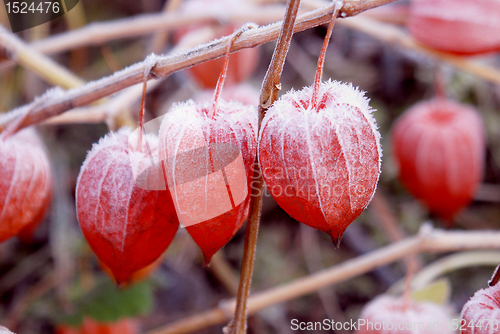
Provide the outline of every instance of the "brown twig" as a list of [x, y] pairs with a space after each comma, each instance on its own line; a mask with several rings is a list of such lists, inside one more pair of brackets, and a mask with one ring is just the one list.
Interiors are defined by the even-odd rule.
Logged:
[[[30, 108], [35, 109], [23, 123], [23, 127], [38, 123], [53, 116], [60, 114], [70, 109], [88, 104], [137, 83], [142, 81], [145, 62], [140, 62], [112, 75], [87, 84], [82, 87], [70, 90], [66, 92], [57, 91], [47, 92], [47, 100], [41, 105], [35, 108], [30, 104], [17, 108], [0, 119], [0, 130], [4, 129], [6, 125]], [[158, 56], [156, 65], [152, 70], [150, 77], [160, 78], [165, 77], [174, 72], [182, 69], [223, 55], [230, 35], [218, 40], [208, 43], [187, 51], [167, 56]], [[270, 25], [249, 30], [242, 34], [235, 43], [233, 50], [235, 52], [242, 49], [254, 47], [276, 39], [280, 33], [281, 21]], [[334, 5], [329, 5], [306, 13], [298, 17], [294, 32], [301, 31], [329, 22]], [[342, 17], [375, 7], [372, 1], [356, 1], [352, 0], [345, 2], [346, 9], [342, 8], [340, 12]], [[388, 3], [396, 0], [384, 0], [383, 3]], [[380, 0], [373, 1], [379, 5]]]
[[404, 231], [402, 230], [396, 217], [383, 193], [379, 189], [373, 197], [369, 207], [373, 212], [378, 219], [376, 220], [381, 228], [390, 241], [393, 242], [400, 241], [406, 236]]
[[19, 322], [32, 304], [54, 288], [59, 284], [58, 279], [56, 275], [53, 270], [50, 270], [37, 284], [29, 288], [27, 292], [20, 297], [9, 311], [5, 318], [7, 320], [6, 325], [10, 328], [15, 328], [18, 326]]
[[[459, 269], [481, 266], [494, 266], [500, 262], [500, 252], [491, 250], [483, 250], [481, 251], [459, 251], [449, 255], [442, 257], [419, 270], [414, 277], [411, 283], [411, 287], [412, 291], [416, 291], [421, 290], [428, 286], [441, 277]], [[393, 295], [404, 293], [406, 277], [393, 284], [387, 293]]]
[[[148, 47], [148, 53], [161, 53], [162, 49], [166, 43], [170, 35], [167, 31], [157, 31], [152, 37], [150, 43]], [[163, 10], [164, 13], [170, 13], [176, 11], [181, 5], [183, 0], [167, 0], [164, 5]]]
[[[309, 273], [312, 273], [324, 269], [322, 252], [321, 247], [320, 240], [318, 236], [319, 231], [312, 228], [304, 224], [300, 224], [300, 235], [302, 247], [302, 252], [305, 263]], [[337, 294], [333, 287], [327, 287], [318, 290], [317, 293], [326, 315], [330, 319], [336, 319], [337, 322], [344, 322], [346, 319], [338, 302]], [[339, 334], [347, 333], [347, 330], [343, 329], [335, 331]]]
[[84, 84], [84, 81], [79, 78], [68, 70], [36, 50], [3, 27], [0, 26], [0, 46], [7, 57], [14, 60], [23, 66], [31, 70], [47, 82], [53, 84], [66, 88], [71, 88], [78, 87]]
[[406, 264], [405, 285], [403, 293], [403, 307], [405, 310], [409, 308], [411, 304], [411, 290], [412, 282], [417, 271], [417, 260], [418, 262], [417, 254], [414, 253], [409, 255], [406, 259]]
[[38, 270], [43, 266], [50, 260], [50, 248], [45, 247], [33, 253], [19, 261], [13, 269], [3, 274], [0, 280], [0, 293], [3, 294], [7, 290], [13, 288], [17, 283], [21, 281], [29, 275], [34, 272]]
[[224, 257], [221, 251], [216, 252], [211, 260], [210, 266], [207, 269], [211, 271], [214, 276], [219, 280], [232, 296], [236, 296], [238, 291], [238, 285], [239, 280], [238, 273], [232, 267]]
[[[253, 314], [270, 306], [290, 300], [316, 291], [326, 286], [341, 282], [366, 273], [374, 269], [403, 259], [412, 254], [423, 253], [437, 253], [478, 249], [500, 249], [500, 231], [476, 231], [472, 232], [454, 231], [446, 231], [434, 229], [428, 225], [424, 225], [418, 234], [369, 253], [344, 262], [306, 277], [300, 278], [291, 282], [263, 291], [251, 296], [248, 301], [248, 314]], [[179, 334], [192, 332], [227, 321], [228, 316], [235, 306], [235, 299], [219, 302], [219, 307], [192, 316], [147, 333], [148, 334]]]
[[[138, 36], [160, 31], [168, 31], [181, 28], [194, 23], [206, 23], [220, 21], [236, 23], [237, 22], [255, 22], [259, 24], [267, 24], [275, 21], [282, 17], [283, 8], [280, 6], [266, 7], [266, 11], [255, 7], [246, 8], [240, 11], [233, 11], [222, 16], [220, 12], [207, 11], [200, 13], [188, 13], [176, 12], [135, 16], [135, 17], [100, 23], [93, 23], [79, 29], [54, 36], [30, 44], [34, 49], [43, 53], [54, 53], [89, 45], [100, 45], [111, 40]], [[378, 15], [374, 15], [353, 20], [341, 21], [345, 26], [367, 33], [373, 37], [390, 43], [397, 42], [402, 46], [450, 64], [461, 70], [482, 78], [496, 83], [500, 82], [500, 71], [488, 66], [477, 63], [465, 57], [456, 56], [434, 50], [418, 44], [415, 40], [402, 29], [391, 24], [386, 24], [374, 19]], [[379, 4], [383, 4], [394, 1], [362, 1], [350, 0], [345, 3], [353, 3], [349, 8], [361, 8], [347, 13], [346, 17], [360, 11], [365, 11]], [[308, 0], [303, 3], [310, 8], [317, 8], [326, 4], [325, 0]], [[366, 27], [364, 22], [373, 22], [380, 24], [383, 29], [379, 30], [369, 23]], [[5, 68], [14, 63], [9, 61], [0, 62], [0, 68]], [[368, 21], [363, 21], [366, 17]]]
[[435, 59], [452, 65], [458, 69], [472, 74], [480, 78], [499, 84], [500, 82], [500, 71], [494, 68], [477, 63], [470, 60], [466, 57], [454, 55], [449, 53], [439, 51], [425, 46], [419, 43], [401, 28], [391, 24], [382, 23], [368, 17], [358, 17], [348, 20], [342, 20], [340, 24], [364, 33], [389, 44], [395, 44], [431, 57]]
[[[287, 53], [288, 53], [291, 38], [295, 30], [296, 15], [300, 2], [295, 5], [289, 2], [278, 41], [270, 64], [267, 72], [262, 84], [259, 109], [259, 126], [266, 111], [277, 98], [277, 94], [280, 89], [280, 83], [281, 75]], [[286, 20], [293, 20], [294, 21], [288, 22]], [[289, 15], [295, 15], [290, 18]], [[285, 24], [288, 24], [292, 26], [286, 26]], [[292, 9], [296, 6], [296, 9]]]
[[[380, 189], [375, 194], [370, 204], [370, 209], [372, 209], [382, 230], [391, 242], [398, 242], [406, 237], [405, 231], [401, 228], [397, 218], [390, 206], [388, 200]], [[405, 289], [406, 296], [408, 301], [410, 293], [409, 287], [414, 275], [419, 269], [423, 267], [423, 262], [418, 256], [418, 254], [414, 254], [405, 259], [406, 267], [406, 276], [408, 285], [408, 289]]]
[[[262, 207], [264, 181], [257, 158], [256, 156], [254, 166], [253, 181], [250, 206], [250, 213], [246, 229], [243, 258], [236, 304], [234, 318], [228, 325], [230, 334], [243, 334], [247, 332], [247, 318], [248, 298], [250, 291], [257, 244], [258, 233]], [[300, 4], [300, 0], [289, 0], [287, 4], [287, 8], [277, 43], [269, 66], [265, 77], [263, 81], [260, 96], [260, 103], [258, 107], [259, 118], [258, 121], [258, 129], [260, 130], [262, 120], [267, 110], [277, 98], [277, 93], [280, 88], [280, 81], [282, 72], [293, 34], [298, 11]]]
[[[67, 32], [33, 43], [35, 49], [43, 53], [55, 53], [79, 47], [91, 45], [100, 45], [111, 40], [139, 36], [159, 31], [166, 31], [173, 30], [193, 24], [216, 22], [253, 22], [257, 24], [268, 24], [276, 21], [283, 17], [283, 6], [266, 6], [265, 10], [256, 6], [249, 6], [231, 10], [231, 13], [222, 13], [217, 9], [208, 8], [194, 13], [186, 13], [178, 11], [155, 14], [141, 15], [130, 18], [116, 20], [111, 22], [93, 23], [81, 29]], [[342, 9], [342, 17], [349, 17], [372, 8], [396, 1], [394, 0], [346, 0]]]
[[[81, 107], [51, 118], [45, 121], [44, 124], [57, 124], [80, 123], [97, 123], [106, 122], [109, 128], [114, 130], [120, 127], [118, 119], [124, 117], [124, 111], [131, 112], [130, 107], [142, 97], [142, 84], [137, 84], [121, 91], [105, 102], [100, 104]], [[179, 42], [171, 52], [178, 52], [193, 47], [199, 44], [205, 43], [211, 39], [203, 34], [197, 34], [193, 36], [187, 33]], [[158, 80], [152, 80], [148, 82], [147, 92], [150, 92], [159, 86], [163, 79]]]

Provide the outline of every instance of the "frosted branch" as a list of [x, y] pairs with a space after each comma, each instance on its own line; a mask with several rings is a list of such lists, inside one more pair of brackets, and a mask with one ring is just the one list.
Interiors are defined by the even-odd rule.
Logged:
[[[49, 91], [44, 95], [44, 103], [36, 106], [29, 104], [15, 109], [0, 119], [0, 131], [8, 124], [21, 115], [30, 110], [29, 116], [23, 121], [21, 127], [32, 125], [76, 107], [80, 107], [117, 92], [125, 88], [138, 83], [142, 81], [145, 63], [139, 62], [112, 75], [87, 84], [79, 88], [71, 89], [64, 93]], [[156, 56], [156, 64], [153, 68], [149, 78], [163, 78], [174, 72], [223, 55], [230, 35], [186, 51], [164, 56]], [[277, 39], [282, 22], [276, 23], [246, 31], [235, 41], [233, 49], [235, 51], [260, 45], [268, 42]], [[302, 31], [328, 22], [335, 6], [331, 4], [309, 12], [298, 17], [294, 32]], [[345, 1], [340, 13], [341, 17], [352, 15], [375, 6], [394, 1], [390, 0], [356, 1]]]

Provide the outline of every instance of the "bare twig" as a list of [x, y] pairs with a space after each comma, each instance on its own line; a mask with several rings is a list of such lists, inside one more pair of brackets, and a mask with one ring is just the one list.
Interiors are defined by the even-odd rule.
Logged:
[[223, 255], [221, 251], [220, 252], [215, 253], [211, 260], [210, 266], [208, 268], [217, 279], [219, 280], [232, 296], [237, 296], [239, 278], [237, 273], [226, 260]]
[[[112, 94], [128, 86], [141, 82], [143, 74], [145, 63], [140, 62], [112, 75], [87, 84], [80, 88], [72, 89], [64, 93], [60, 92], [48, 92], [47, 100], [39, 106], [26, 105], [15, 110], [0, 119], [0, 130], [4, 129], [6, 125], [30, 108], [34, 109], [23, 123], [22, 127], [38, 123], [53, 116], [60, 114], [70, 109], [88, 104], [101, 98]], [[151, 76], [156, 78], [165, 77], [174, 72], [193, 65], [222, 56], [225, 52], [225, 48], [230, 35], [187, 51], [167, 56], [158, 56], [156, 65], [152, 70]], [[233, 52], [243, 49], [257, 46], [277, 38], [281, 27], [281, 21], [273, 24], [244, 32], [234, 44]], [[335, 6], [331, 4], [302, 15], [298, 18], [294, 32], [302, 31], [328, 22]], [[374, 7], [372, 1], [357, 1], [352, 0], [344, 2], [347, 9], [342, 8], [340, 14], [344, 16]], [[384, 4], [395, 0], [384, 0]], [[379, 4], [379, 0], [373, 2]]]
[[[74, 109], [65, 113], [51, 118], [43, 123], [48, 124], [89, 123], [97, 123], [106, 122], [110, 129], [117, 129], [120, 125], [118, 119], [123, 117], [124, 111], [128, 111], [128, 114], [132, 113], [131, 108], [142, 96], [142, 84], [137, 84], [121, 91], [105, 102], [97, 105], [92, 105]], [[209, 41], [211, 34], [206, 35], [198, 33], [196, 35], [188, 34], [183, 37], [175, 47], [172, 52], [178, 52]], [[157, 88], [163, 79], [151, 80], [148, 84], [147, 91], [149, 92]]]
[[389, 204], [387, 200], [380, 190], [378, 190], [373, 197], [369, 208], [373, 210], [378, 219], [377, 220], [380, 224], [380, 226], [391, 242], [401, 241], [405, 236], [404, 232], [401, 228], [398, 221], [393, 213]]
[[[162, 31], [158, 31], [153, 35], [148, 47], [149, 53], [161, 53], [162, 50], [167, 41], [169, 36], [170, 36], [168, 32]], [[176, 11], [180, 6], [183, 0], [167, 0], [163, 8], [163, 13], [167, 13]]]
[[339, 23], [345, 26], [356, 30], [383, 41], [389, 44], [396, 44], [431, 57], [438, 60], [452, 65], [458, 69], [472, 74], [480, 78], [499, 84], [500, 82], [500, 71], [494, 68], [471, 61], [467, 57], [459, 56], [444, 52], [438, 51], [420, 44], [401, 28], [391, 24], [382, 23], [368, 17], [358, 17], [347, 20], [343, 20]]
[[[370, 207], [378, 218], [379, 225], [387, 236], [390, 241], [394, 242], [402, 240], [406, 235], [400, 227], [400, 225], [387, 200], [382, 192], [379, 189], [375, 194], [370, 205]], [[410, 292], [411, 292], [409, 288], [415, 272], [416, 272], [424, 265], [416, 253], [405, 259], [406, 265], [406, 276], [408, 288], [405, 291], [406, 300], [409, 300]]]
[[[320, 240], [318, 236], [319, 231], [312, 228], [304, 224], [300, 224], [300, 235], [302, 247], [302, 252], [305, 263], [309, 273], [312, 273], [324, 269]], [[346, 320], [338, 302], [337, 294], [333, 287], [327, 287], [318, 290], [317, 293], [326, 315], [330, 319], [336, 319], [337, 322], [343, 322]], [[347, 330], [343, 329], [335, 331], [339, 334], [347, 333]]]
[[[289, 3], [279, 38], [270, 64], [262, 85], [259, 109], [259, 128], [262, 119], [266, 111], [277, 98], [277, 94], [280, 89], [280, 80], [282, 71], [289, 48], [289, 47], [294, 30], [295, 21], [295, 16], [298, 10], [298, 6], [300, 5], [300, 0], [299, 3], [292, 5], [289, 1]], [[297, 7], [294, 11], [290, 12], [291, 8], [295, 6]], [[287, 19], [292, 20], [290, 23], [286, 21]], [[294, 15], [292, 18], [288, 17], [288, 15]], [[285, 26], [287, 22], [290, 26]]]
[[[258, 24], [267, 24], [280, 20], [283, 16], [284, 6], [266, 6], [265, 10], [257, 6], [251, 6], [233, 9], [228, 13], [221, 13], [218, 9], [206, 8], [202, 11], [187, 13], [180, 11], [143, 15], [107, 22], [89, 24], [84, 28], [64, 33], [33, 43], [33, 47], [43, 53], [55, 53], [79, 47], [91, 45], [100, 45], [111, 40], [139, 36], [159, 31], [166, 31], [173, 30], [193, 24], [216, 22], [230, 22], [234, 23], [251, 22]], [[341, 11], [343, 17], [353, 16], [363, 11], [389, 3], [396, 0], [346, 0]]]
[[[243, 334], [247, 332], [248, 297], [250, 293], [257, 243], [258, 233], [262, 209], [263, 191], [264, 182], [257, 156], [255, 159], [252, 187], [249, 218], [247, 223], [241, 272], [234, 317], [228, 326], [230, 334]], [[260, 103], [258, 107], [258, 128], [260, 129], [261, 123], [266, 111], [277, 98], [277, 93], [280, 88], [280, 80], [286, 57], [289, 49], [300, 4], [300, 0], [289, 0], [277, 43], [260, 92]]]
[[[265, 24], [279, 20], [282, 16], [283, 6], [266, 6], [265, 11], [257, 7], [251, 7], [238, 11], [232, 11], [223, 15], [219, 12], [211, 11], [205, 11], [201, 13], [187, 13], [177, 12], [143, 15], [107, 22], [90, 24], [82, 28], [57, 35], [35, 42], [30, 46], [43, 53], [54, 53], [89, 45], [100, 45], [111, 40], [138, 36], [160, 31], [168, 31], [181, 28], [194, 23], [205, 23], [222, 21], [235, 23], [240, 22], [254, 22], [260, 24]], [[366, 33], [375, 38], [392, 43], [397, 43], [406, 48], [417, 51], [441, 61], [451, 64], [461, 70], [482, 78], [496, 83], [500, 82], [500, 71], [485, 65], [479, 64], [465, 57], [456, 56], [434, 50], [418, 44], [415, 40], [402, 29], [391, 24], [385, 24], [369, 17], [359, 17], [354, 20], [341, 21], [340, 24], [344, 24], [349, 27]], [[372, 8], [376, 5], [383, 4], [394, 1], [352, 1], [345, 1], [349, 8], [359, 8], [359, 10], [347, 12], [346, 18], [358, 12]], [[303, 3], [310, 8], [317, 8], [325, 5], [328, 1], [320, 0], [308, 0]], [[1, 68], [9, 67], [8, 60], [0, 63]], [[372, 24], [379, 24], [380, 30]]]
[[49, 83], [66, 88], [71, 88], [78, 87], [84, 84], [84, 81], [79, 78], [68, 70], [32, 48], [6, 29], [0, 26], [0, 45], [3, 49], [3, 52], [10, 58], [14, 60], [23, 66], [31, 70]]
[[12, 288], [19, 282], [25, 278], [32, 273], [38, 270], [43, 266], [50, 260], [50, 249], [47, 247], [45, 247], [33, 253], [19, 261], [13, 269], [3, 274], [0, 280], [0, 293], [3, 294], [7, 290]]
[[[446, 231], [433, 229], [428, 225], [424, 225], [417, 236], [410, 237], [372, 252], [347, 261], [309, 276], [260, 292], [250, 297], [248, 301], [248, 313], [253, 314], [272, 305], [290, 300], [316, 291], [326, 286], [341, 282], [366, 273], [376, 268], [401, 260], [412, 254], [421, 253], [434, 253], [480, 249], [500, 249], [500, 232], [496, 231], [459, 232], [455, 231]], [[220, 307], [189, 317], [155, 330], [148, 332], [147, 334], [175, 334], [188, 333], [227, 321], [228, 316], [235, 306], [235, 299], [219, 303]]]
[[[500, 262], [500, 252], [488, 250], [489, 251], [472, 251], [458, 252], [439, 259], [421, 269], [415, 276], [411, 284], [412, 291], [416, 291], [424, 288], [440, 277], [453, 271], [464, 268], [482, 266], [494, 266]], [[400, 293], [404, 288], [405, 280], [401, 280], [393, 285], [388, 293], [395, 294]]]
[[49, 270], [38, 283], [30, 287], [26, 293], [21, 296], [14, 304], [5, 317], [7, 320], [6, 325], [10, 328], [16, 328], [23, 316], [28, 311], [30, 306], [36, 301], [56, 287], [57, 287], [60, 282], [58, 282], [58, 278], [53, 270]]
[[194, 24], [212, 23], [219, 22], [254, 22], [258, 24], [266, 24], [279, 20], [283, 15], [283, 6], [277, 6], [266, 13], [257, 8], [246, 8], [239, 11], [232, 11], [229, 14], [209, 9], [203, 11], [186, 13], [178, 11], [168, 12], [157, 14], [138, 15], [131, 18], [122, 19], [111, 21], [92, 23], [80, 29], [59, 34], [37, 42], [33, 42], [33, 47], [43, 53], [56, 53], [79, 47], [93, 45], [101, 45], [112, 40], [134, 37], [145, 35], [160, 31], [167, 32]]

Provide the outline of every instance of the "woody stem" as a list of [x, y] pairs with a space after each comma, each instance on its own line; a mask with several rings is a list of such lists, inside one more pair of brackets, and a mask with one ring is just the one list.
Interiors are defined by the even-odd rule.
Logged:
[[[229, 325], [229, 334], [245, 334], [247, 330], [248, 299], [250, 292], [257, 242], [258, 233], [261, 214], [263, 190], [264, 180], [256, 157], [253, 176], [249, 218], [247, 224], [243, 258], [234, 318]], [[263, 117], [268, 107], [276, 100], [279, 83], [284, 64], [289, 48], [292, 36], [298, 9], [300, 5], [300, 0], [289, 0], [280, 34], [273, 55], [272, 59], [262, 85], [260, 98], [259, 113], [259, 129]]]

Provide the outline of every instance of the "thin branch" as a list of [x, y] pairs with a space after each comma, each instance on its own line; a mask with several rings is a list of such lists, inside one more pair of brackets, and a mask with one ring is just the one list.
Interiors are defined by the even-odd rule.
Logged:
[[[500, 252], [488, 250], [486, 251], [472, 251], [458, 252], [439, 259], [426, 266], [416, 274], [411, 284], [412, 291], [416, 291], [424, 288], [440, 277], [458, 269], [481, 266], [496, 266], [500, 261]], [[398, 294], [402, 292], [405, 284], [404, 279], [402, 279], [394, 284], [389, 291], [390, 294]]]
[[343, 20], [338, 23], [363, 33], [390, 44], [395, 44], [431, 57], [438, 60], [452, 65], [458, 69], [472, 74], [478, 77], [500, 85], [500, 71], [494, 68], [474, 62], [465, 57], [439, 51], [420, 44], [410, 35], [403, 29], [391, 24], [383, 23], [367, 17], [358, 17], [347, 20]]
[[[169, 33], [165, 31], [157, 31], [152, 37], [148, 47], [148, 53], [160, 53], [165, 46], [166, 42], [167, 42], [169, 37]], [[163, 9], [163, 13], [168, 13], [175, 12], [181, 5], [183, 0], [167, 0], [164, 5]]]
[[[296, 14], [301, 1], [297, 4], [289, 4], [280, 34], [272, 59], [262, 85], [259, 110], [259, 127], [260, 129], [260, 124], [265, 112], [277, 98], [277, 94], [280, 89], [280, 83], [281, 75], [290, 44], [296, 22]], [[300, 21], [300, 17], [297, 21], [297, 25]], [[289, 17], [288, 15], [293, 15], [293, 17]], [[296, 5], [297, 9], [293, 9]], [[290, 22], [286, 22], [287, 18]], [[285, 25], [289, 23], [289, 27]]]
[[[240, 279], [235, 310], [234, 317], [228, 326], [230, 334], [243, 334], [247, 332], [248, 299], [250, 292], [257, 244], [258, 234], [262, 208], [264, 182], [257, 156], [256, 155], [253, 175], [249, 218], [247, 223], [244, 246]], [[289, 0], [287, 4], [287, 8], [281, 28], [277, 43], [265, 77], [262, 84], [260, 95], [260, 103], [258, 107], [258, 129], [260, 130], [261, 123], [266, 111], [277, 98], [277, 93], [280, 88], [280, 81], [287, 53], [288, 53], [296, 22], [298, 10], [300, 6], [300, 0]]]
[[[73, 108], [88, 104], [137, 83], [141, 82], [145, 65], [144, 60], [112, 75], [87, 84], [80, 88], [72, 89], [63, 93], [59, 91], [46, 93], [46, 99], [40, 106], [26, 105], [14, 110], [0, 119], [0, 131], [4, 129], [6, 125], [29, 109], [34, 109], [22, 124], [23, 127], [35, 124]], [[160, 78], [165, 77], [174, 72], [182, 69], [223, 55], [230, 35], [187, 51], [167, 56], [158, 56], [156, 65], [152, 70], [151, 77]], [[242, 34], [234, 44], [234, 52], [246, 48], [254, 47], [276, 39], [279, 33], [282, 22], [278, 22], [270, 25], [249, 30]], [[300, 16], [295, 26], [294, 32], [302, 31], [328, 22], [335, 6], [332, 4], [309, 12]], [[357, 12], [374, 7], [370, 1], [356, 1], [352, 0], [345, 2], [350, 11], [341, 10], [341, 15], [349, 16], [354, 7], [351, 1], [359, 5]], [[385, 4], [395, 0], [385, 0]]]
[[92, 23], [79, 30], [65, 32], [33, 43], [33, 47], [44, 53], [56, 53], [80, 47], [92, 45], [101, 45], [112, 40], [142, 36], [157, 32], [166, 32], [176, 30], [180, 28], [195, 24], [213, 23], [222, 22], [246, 22], [250, 21], [259, 24], [266, 24], [279, 20], [283, 15], [283, 6], [277, 6], [268, 12], [264, 11], [260, 8], [250, 8], [244, 10], [232, 11], [228, 14], [216, 11], [211, 8], [203, 11], [186, 13], [181, 11], [166, 12], [157, 14], [138, 15], [133, 17], [111, 21]]
[[[215, 11], [205, 11], [201, 13], [189, 13], [177, 12], [143, 15], [107, 22], [90, 24], [82, 28], [57, 35], [30, 44], [31, 47], [43, 53], [56, 53], [79, 47], [91, 45], [101, 45], [111, 40], [138, 36], [160, 31], [168, 31], [180, 28], [194, 23], [227, 22], [237, 23], [244, 22], [254, 22], [260, 24], [265, 24], [279, 20], [282, 16], [283, 6], [266, 6], [264, 10], [258, 7], [251, 7], [240, 10], [222, 14]], [[402, 29], [391, 24], [386, 24], [368, 17], [359, 17], [354, 20], [339, 21], [343, 24], [353, 29], [367, 33], [373, 37], [391, 43], [396, 42], [402, 46], [434, 58], [445, 63], [449, 63], [459, 69], [479, 77], [496, 83], [500, 82], [500, 72], [494, 68], [477, 63], [467, 58], [453, 55], [428, 48], [419, 44], [408, 34]], [[351, 9], [345, 16], [372, 8], [377, 4], [383, 4], [394, 1], [358, 1], [352, 0], [345, 2], [347, 7]], [[303, 5], [312, 8], [317, 8], [325, 5], [328, 1], [318, 0], [306, 0]], [[10, 61], [4, 61], [0, 63], [0, 68], [4, 68], [15, 63]], [[383, 29], [379, 31], [372, 23], [380, 25]], [[364, 22], [369, 22], [367, 26]]]
[[31, 70], [47, 82], [56, 85], [66, 88], [72, 88], [82, 86], [85, 82], [65, 68], [55, 62], [38, 51], [34, 49], [5, 28], [0, 25], [0, 47], [4, 49], [2, 50], [6, 56], [23, 66]]
[[[165, 13], [140, 15], [129, 18], [119, 19], [111, 21], [91, 23], [82, 28], [69, 31], [34, 42], [29, 45], [34, 49], [44, 54], [53, 54], [77, 48], [92, 46], [100, 46], [110, 41], [119, 39], [137, 37], [152, 33], [173, 31], [194, 24], [199, 24], [221, 22], [229, 22], [237, 24], [244, 22], [254, 22], [258, 24], [268, 24], [279, 20], [283, 17], [284, 6], [275, 6], [264, 11], [260, 8], [252, 7], [226, 13], [209, 9], [204, 11], [195, 13], [178, 11]], [[16, 63], [8, 60], [0, 62], [0, 69], [4, 69]]]
[[[376, 268], [401, 260], [412, 254], [423, 253], [436, 253], [480, 249], [500, 249], [500, 231], [480, 231], [468, 232], [446, 231], [434, 229], [428, 225], [424, 225], [417, 235], [389, 245], [372, 252], [344, 262], [306, 277], [300, 278], [293, 281], [261, 292], [251, 296], [248, 301], [248, 313], [253, 314], [270, 306], [312, 293], [324, 287], [348, 280], [371, 271]], [[219, 307], [204, 312], [178, 321], [161, 328], [149, 332], [146, 334], [179, 334], [192, 332], [225, 322], [235, 306], [235, 299], [219, 302]]]
[[[370, 204], [370, 208], [375, 214], [382, 230], [388, 237], [391, 242], [396, 242], [402, 240], [406, 235], [404, 231], [400, 226], [399, 222], [391, 208], [387, 199], [380, 189], [374, 195]], [[412, 272], [418, 271], [423, 265], [422, 261], [416, 254], [409, 256], [406, 260], [406, 276], [410, 283], [413, 275]]]
[[391, 208], [387, 199], [383, 193], [379, 189], [374, 195], [370, 204], [370, 208], [375, 214], [382, 230], [391, 242], [401, 241], [405, 236], [405, 233], [401, 227], [394, 213]]
[[[116, 129], [119, 125], [117, 119], [123, 116], [123, 110], [130, 110], [131, 106], [141, 98], [142, 94], [142, 84], [137, 84], [121, 91], [105, 102], [97, 105], [92, 105], [81, 107], [51, 118], [45, 121], [44, 124], [57, 124], [80, 123], [97, 123], [106, 122], [110, 129]], [[194, 36], [190, 34], [185, 35], [176, 45], [172, 52], [178, 52], [209, 41], [211, 39], [203, 34], [198, 33]], [[149, 92], [155, 89], [158, 85], [162, 83], [162, 79], [158, 80], [151, 80], [148, 84], [147, 91]]]
[[[318, 271], [324, 269], [323, 257], [320, 240], [318, 235], [320, 232], [304, 224], [300, 224], [300, 236], [302, 248], [302, 255], [309, 273], [313, 273]], [[345, 315], [340, 306], [337, 294], [333, 287], [326, 287], [317, 291], [318, 296], [325, 312], [326, 316], [331, 319], [335, 319], [339, 322], [344, 322], [346, 319]], [[347, 330], [344, 329], [340, 330], [336, 330], [337, 334], [342, 334], [347, 332]]]
[[[283, 16], [284, 6], [265, 6], [265, 8], [257, 6], [249, 6], [232, 9], [230, 13], [223, 13], [216, 8], [205, 8], [201, 11], [188, 13], [180, 11], [168, 12], [156, 14], [140, 15], [129, 18], [116, 20], [109, 22], [92, 23], [81, 29], [67, 32], [32, 43], [34, 48], [43, 53], [55, 53], [75, 48], [91, 45], [101, 45], [111, 40], [141, 36], [155, 32], [175, 30], [188, 25], [195, 24], [217, 22], [230, 22], [234, 23], [251, 22], [258, 24], [267, 24], [280, 20]], [[349, 17], [372, 8], [396, 1], [394, 0], [346, 0], [342, 9], [342, 17]], [[324, 3], [316, 7], [324, 6]]]
[[343, 5], [340, 11], [340, 17], [344, 18], [352, 16], [355, 16], [360, 13], [370, 9], [382, 6], [389, 3], [394, 2], [389, 0], [356, 0], [352, 1], [343, 1]]
[[238, 274], [224, 257], [221, 251], [214, 254], [211, 260], [210, 266], [208, 268], [218, 281], [219, 280], [226, 289], [230, 294], [232, 296], [236, 296], [238, 291], [239, 278]]

